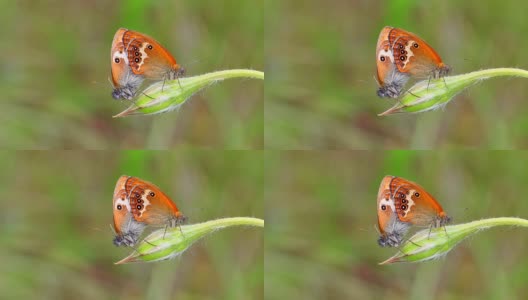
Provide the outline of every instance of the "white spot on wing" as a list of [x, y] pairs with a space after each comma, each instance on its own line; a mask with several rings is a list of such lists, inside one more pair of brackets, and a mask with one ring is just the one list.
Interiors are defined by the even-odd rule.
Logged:
[[124, 198], [120, 198], [115, 201], [115, 209], [117, 209], [117, 206], [120, 205], [126, 207], [129, 212], [131, 211], [131, 209], [130, 204], [128, 200]]
[[143, 195], [142, 194], [142, 198], [143, 202], [141, 203], [143, 206], [143, 208], [139, 211], [140, 213], [140, 218], [144, 212], [145, 212], [147, 208], [150, 204], [150, 202], [147, 198], [147, 195], [149, 195], [151, 191], [147, 189]]
[[395, 209], [394, 201], [391, 197], [391, 199], [383, 199], [380, 201], [379, 208], [380, 210], [382, 205], [389, 206], [392, 210], [393, 212], [397, 211]]
[[411, 207], [415, 205], [414, 201], [412, 199], [412, 195], [417, 191], [413, 190], [410, 190], [408, 195], [406, 196], [406, 200], [409, 202], [405, 205], [407, 205], [407, 209], [404, 212], [404, 217], [410, 212], [411, 208]]
[[126, 54], [124, 53], [126, 52], [115, 51], [113, 54], [112, 59], [114, 62], [116, 58], [118, 58], [123, 59], [128, 66], [128, 58]]
[[392, 64], [393, 62], [394, 64], [394, 58], [392, 53], [393, 52], [388, 49], [384, 49], [380, 51], [378, 55], [378, 59], [379, 61], [381, 57], [385, 56], [390, 58]]
[[147, 43], [143, 43], [141, 47], [140, 46], [139, 51], [142, 55], [141, 56], [141, 60], [138, 64], [137, 70], [139, 71], [142, 65], [144, 64], [145, 60], [148, 56], [145, 51], [145, 49], [149, 44]]
[[410, 60], [411, 57], [414, 56], [413, 52], [411, 50], [412, 45], [416, 42], [412, 40], [408, 42], [406, 48], [405, 46], [405, 50], [407, 53], [407, 58], [404, 64], [403, 68], [405, 68], [407, 64]]

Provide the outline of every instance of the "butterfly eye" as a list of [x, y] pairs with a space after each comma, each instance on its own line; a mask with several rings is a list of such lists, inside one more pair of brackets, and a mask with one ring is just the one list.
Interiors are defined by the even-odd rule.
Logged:
[[403, 49], [404, 47], [401, 43], [399, 46], [399, 49]]
[[115, 58], [114, 62], [115, 60], [115, 63], [119, 63], [120, 61], [120, 59], [119, 58]]
[[420, 46], [416, 43], [414, 43], [413, 46], [414, 48], [418, 48]]
[[148, 45], [148, 47], [147, 48], [151, 50], [153, 49], [153, 46], [152, 45]]
[[139, 56], [141, 54], [139, 52], [135, 52], [135, 56]]
[[385, 61], [385, 57], [383, 56], [381, 56], [380, 59], [380, 61], [384, 62]]
[[405, 197], [406, 199], [406, 195], [402, 193], [401, 195], [400, 193], [400, 198], [404, 199]]
[[139, 63], [140, 59], [139, 58], [135, 58], [135, 62], [138, 63]]
[[142, 206], [141, 205], [137, 205], [137, 209], [140, 210], [141, 210]]
[[140, 198], [141, 196], [141, 195], [137, 193], [135, 194], [136, 198]]
[[407, 200], [406, 199], [402, 199], [401, 202], [403, 203], [407, 203]]
[[407, 206], [405, 205], [401, 205], [401, 209], [404, 210], [408, 209], [407, 208]]
[[152, 198], [153, 196], [154, 198], [155, 194], [154, 192], [150, 192], [149, 194]]
[[382, 205], [381, 208], [381, 209], [385, 211], [386, 209], [386, 205]]
[[142, 201], [142, 199], [137, 199], [137, 203], [141, 203]]
[[405, 61], [406, 57], [405, 59], [405, 56], [401, 55], [403, 56], [400, 56], [400, 60], [403, 61]]
[[400, 53], [402, 54], [406, 54], [406, 51], [405, 50], [401, 50]]
[[419, 197], [421, 195], [417, 192], [415, 192], [414, 195], [415, 197]]
[[133, 48], [134, 51], [137, 51], [138, 49], [135, 45]]
[[117, 205], [117, 209], [120, 210], [122, 209], [122, 206], [121, 205]]

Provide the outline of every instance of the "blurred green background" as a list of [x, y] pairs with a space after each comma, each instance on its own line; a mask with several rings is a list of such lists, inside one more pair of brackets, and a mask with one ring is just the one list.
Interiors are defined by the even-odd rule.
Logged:
[[295, 0], [287, 1], [271, 0], [267, 2], [265, 20], [266, 70], [268, 74], [266, 84], [265, 145], [275, 149], [441, 149], [464, 148], [516, 149], [528, 147], [528, 85], [526, 79], [514, 78], [498, 78], [481, 83], [460, 94], [445, 109], [416, 115], [400, 115], [381, 117], [376, 116], [394, 105], [394, 100], [381, 99], [376, 96], [377, 85], [374, 77], [376, 68], [375, 49], [380, 30], [387, 25], [403, 28], [419, 35], [438, 51], [444, 61], [452, 67], [454, 75], [494, 67], [516, 67], [528, 69], [528, 59], [526, 59], [528, 23], [526, 19], [526, 2], [517, 0], [487, 1], [432, 0], [358, 1], [334, 0], [322, 2], [315, 0]]
[[0, 1], [0, 24], [3, 29], [3, 54], [0, 59], [0, 89], [2, 93], [0, 144], [9, 149], [117, 149], [130, 148], [166, 149], [182, 144], [195, 146], [234, 149], [262, 148], [263, 142], [263, 82], [259, 80], [229, 80], [215, 85], [197, 94], [177, 111], [156, 116], [139, 116], [112, 120], [112, 116], [124, 110], [131, 103], [115, 101], [111, 96], [110, 71], [110, 49], [113, 36], [118, 28], [124, 27], [145, 33], [153, 37], [168, 49], [191, 76], [224, 69], [247, 68], [263, 70], [263, 2], [231, 0], [221, 1], [150, 1], [144, 0], [122, 1], [78, 1]]
[[0, 190], [2, 209], [0, 217], [0, 288], [3, 299], [263, 299], [264, 232], [262, 228], [236, 227], [219, 231], [198, 242], [176, 259], [157, 263], [144, 264], [113, 265], [133, 251], [129, 248], [118, 248], [113, 245], [112, 218], [112, 197], [115, 183], [120, 175], [133, 175], [155, 183], [172, 198], [192, 224], [222, 217], [245, 216], [263, 218], [263, 153], [257, 152], [180, 150], [168, 152], [122, 151], [109, 152], [91, 151], [1, 152]]
[[379, 185], [384, 175], [396, 175], [417, 182], [438, 200], [455, 224], [491, 217], [510, 216], [528, 218], [528, 206], [523, 189], [528, 181], [528, 152], [502, 151], [374, 151], [322, 152], [290, 151], [282, 153], [270, 153], [266, 154], [266, 183], [265, 197], [266, 201], [265, 266], [265, 287], [267, 299], [506, 299], [525, 299], [528, 292], [528, 232], [526, 228], [501, 227], [484, 231], [461, 243], [444, 258], [436, 261], [413, 264], [398, 264], [383, 266], [377, 264], [397, 253], [396, 249], [378, 247], [377, 232], [376, 198]]

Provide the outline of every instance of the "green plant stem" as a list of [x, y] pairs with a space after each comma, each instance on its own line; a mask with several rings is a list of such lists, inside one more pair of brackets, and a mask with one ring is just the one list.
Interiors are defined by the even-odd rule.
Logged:
[[398, 113], [415, 113], [433, 110], [444, 107], [449, 102], [459, 93], [465, 89], [481, 81], [494, 77], [511, 76], [528, 78], [528, 71], [515, 68], [496, 68], [477, 71], [469, 73], [445, 77], [438, 79], [420, 81], [410, 88], [403, 96], [393, 107], [378, 115], [383, 116]]
[[404, 243], [396, 254], [380, 264], [391, 264], [397, 262], [421, 262], [429, 260], [436, 259], [445, 255], [455, 247], [459, 243], [470, 236], [483, 230], [498, 226], [513, 226], [528, 227], [528, 220], [519, 218], [509, 217], [501, 217], [497, 218], [492, 218], [474, 221], [466, 223], [436, 228], [432, 230], [428, 229], [421, 230], [415, 234]]
[[224, 228], [235, 226], [245, 226], [264, 227], [264, 220], [250, 217], [234, 217], [230, 218], [223, 218], [190, 225], [183, 225], [178, 227], [158, 230], [153, 232], [138, 244], [134, 252], [125, 258], [115, 264], [121, 264], [135, 262], [150, 262], [170, 259], [179, 255], [189, 248], [193, 243], [210, 234]]

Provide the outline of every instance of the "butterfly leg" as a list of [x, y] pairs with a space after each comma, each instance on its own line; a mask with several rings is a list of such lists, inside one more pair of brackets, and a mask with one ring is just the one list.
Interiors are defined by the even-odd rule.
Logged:
[[178, 83], [181, 90], [182, 89], [183, 91], [183, 89], [180, 82], [179, 78], [177, 78]]
[[154, 98], [150, 96], [143, 92], [142, 93], [142, 94], [151, 99], [155, 99]]
[[405, 91], [412, 95], [416, 97], [417, 98], [421, 98], [415, 94], [411, 92], [410, 91], [410, 90]]
[[165, 238], [165, 236], [168, 226], [167, 224], [165, 227], [163, 238], [164, 240]]
[[433, 226], [433, 225], [432, 223], [429, 227], [428, 240], [430, 237], [430, 236]]
[[150, 245], [153, 246], [158, 246], [156, 245], [155, 245], [149, 242], [145, 239], [144, 241]]
[[449, 236], [446, 229], [446, 227], [444, 224], [443, 228], [445, 233], [449, 240]]
[[427, 88], [427, 92], [428, 91], [431, 79], [431, 75], [428, 80]]

